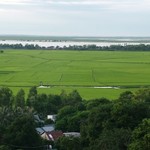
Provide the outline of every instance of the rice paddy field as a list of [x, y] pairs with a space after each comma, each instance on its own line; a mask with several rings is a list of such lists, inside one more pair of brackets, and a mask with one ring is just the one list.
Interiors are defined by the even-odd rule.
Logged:
[[[44, 85], [44, 88], [38, 88], [39, 93], [59, 94], [63, 88], [65, 90], [68, 92], [72, 91], [73, 89], [77, 89], [83, 98], [88, 99], [98, 98], [103, 97], [114, 99], [118, 97], [121, 92], [128, 90], [134, 91], [139, 88], [146, 87], [150, 87], [150, 52], [134, 52], [100, 51], [79, 51], [51, 50], [5, 50], [4, 53], [0, 53], [0, 86], [9, 86], [15, 93], [21, 88], [25, 89], [26, 94], [31, 86], [37, 86]], [[116, 88], [109, 88], [114, 87]]]

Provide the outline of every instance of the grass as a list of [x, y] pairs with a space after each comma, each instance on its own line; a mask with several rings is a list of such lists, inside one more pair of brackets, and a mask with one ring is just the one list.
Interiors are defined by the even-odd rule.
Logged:
[[[38, 89], [39, 93], [43, 92], [46, 93], [54, 93], [59, 94], [63, 88], [68, 92], [74, 89], [78, 90], [83, 98], [88, 99], [96, 98], [101, 97], [105, 97], [114, 99], [118, 97], [119, 94], [127, 89], [125, 87], [132, 88], [130, 87], [146, 86], [150, 86], [150, 52], [135, 52], [95, 51], [63, 51], [29, 50], [5, 50], [3, 54], [0, 54], [0, 85], [9, 87], [16, 93], [19, 88], [23, 87], [27, 93], [29, 87], [34, 86], [39, 86], [40, 82], [44, 84], [55, 85], [54, 87], [47, 89]], [[100, 89], [88, 88], [95, 86], [121, 86], [125, 88], [122, 89]]]
[[[97, 98], [99, 98], [104, 97], [112, 100], [118, 98], [120, 94], [121, 93], [127, 90], [129, 90], [133, 92], [134, 92], [138, 89], [134, 88], [136, 89], [117, 89], [119, 90], [115, 89], [98, 89], [88, 88], [84, 88], [76, 87], [78, 88], [68, 87], [69, 88], [65, 87], [51, 87], [53, 88], [43, 89], [39, 89], [38, 87], [38, 93], [41, 94], [39, 93], [54, 94], [60, 94], [62, 90], [64, 90], [68, 93], [75, 89], [78, 90], [78, 91], [83, 99], [90, 100]], [[11, 87], [11, 88], [13, 91], [14, 95], [16, 95], [16, 94], [20, 89], [20, 87]], [[29, 91], [29, 87], [23, 87], [24, 90], [26, 94], [26, 98]]]

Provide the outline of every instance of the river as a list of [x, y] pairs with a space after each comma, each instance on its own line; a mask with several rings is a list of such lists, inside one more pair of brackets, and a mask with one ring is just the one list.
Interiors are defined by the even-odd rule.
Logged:
[[87, 42], [71, 41], [64, 41], [58, 42], [60, 41], [55, 42], [51, 41], [27, 41], [11, 40], [0, 40], [0, 44], [22, 44], [23, 46], [27, 44], [31, 44], [36, 45], [36, 44], [42, 47], [42, 46], [47, 47], [53, 46], [55, 47], [57, 46], [62, 47], [66, 46], [67, 47], [77, 45], [75, 46], [91, 45], [103, 46], [118, 45], [133, 45], [146, 44], [146, 45], [150, 44], [150, 42]]

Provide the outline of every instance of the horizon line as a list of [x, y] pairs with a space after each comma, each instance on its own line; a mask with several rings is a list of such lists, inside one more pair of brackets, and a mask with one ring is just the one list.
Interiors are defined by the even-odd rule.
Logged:
[[38, 34], [0, 34], [0, 37], [4, 36], [8, 37], [9, 36], [17, 36], [15, 37], [19, 36], [34, 37], [81, 37], [85, 38], [83, 37], [89, 38], [87, 37], [92, 38], [110, 38], [114, 37], [118, 38], [122, 37], [120, 38], [124, 37], [137, 38], [139, 37], [140, 38], [150, 38], [150, 36], [142, 36], [138, 35], [140, 36], [130, 35], [126, 36], [128, 35], [122, 35], [110, 36], [112, 35], [106, 36], [98, 36], [92, 35], [88, 36], [84, 35], [44, 35], [40, 34], [42, 35]]

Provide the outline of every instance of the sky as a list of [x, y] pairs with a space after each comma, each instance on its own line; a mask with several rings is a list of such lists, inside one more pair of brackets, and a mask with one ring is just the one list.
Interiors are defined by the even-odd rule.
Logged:
[[0, 35], [21, 35], [36, 35], [59, 36], [150, 36], [150, 0], [0, 0]]

